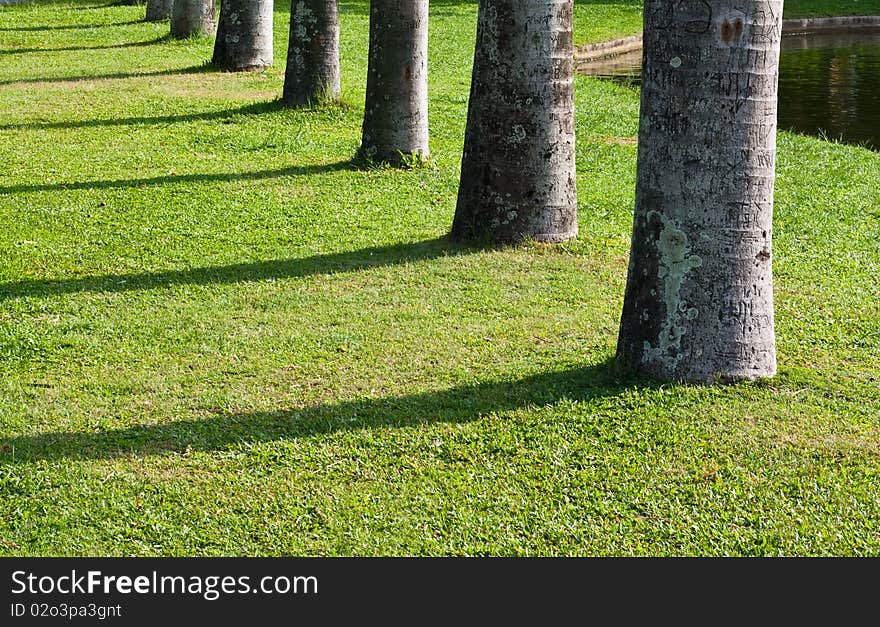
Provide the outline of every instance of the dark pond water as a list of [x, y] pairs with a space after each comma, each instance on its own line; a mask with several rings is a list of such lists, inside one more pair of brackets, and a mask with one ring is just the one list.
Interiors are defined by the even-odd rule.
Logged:
[[[779, 124], [781, 128], [868, 146], [880, 151], [880, 30], [871, 29], [847, 33], [834, 33], [785, 36], [782, 42], [783, 50], [780, 63]], [[606, 63], [590, 65], [580, 69], [585, 73], [608, 77], [618, 81], [637, 85], [640, 77], [641, 52], [637, 52], [612, 59]]]

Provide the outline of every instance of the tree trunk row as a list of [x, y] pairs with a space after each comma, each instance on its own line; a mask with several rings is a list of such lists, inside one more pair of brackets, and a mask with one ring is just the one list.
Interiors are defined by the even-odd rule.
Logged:
[[[782, 0], [671, 2], [664, 0], [646, 0], [644, 8], [644, 71], [642, 88], [636, 201], [629, 270], [617, 352], [618, 361], [628, 369], [665, 380], [700, 382], [729, 381], [773, 376], [776, 370], [771, 253], [778, 70], [782, 9]], [[451, 236], [460, 240], [509, 243], [528, 238], [550, 242], [564, 241], [577, 234], [572, 85], [571, 0], [480, 0], [478, 31], [458, 201]]]
[[[709, 382], [770, 377], [776, 370], [771, 253], [778, 68], [783, 0], [703, 0], [692, 2], [644, 1], [644, 52], [636, 194], [631, 253], [616, 357], [625, 368], [665, 380]], [[477, 39], [457, 205], [451, 235], [456, 240], [507, 244], [529, 239], [560, 243], [577, 236], [572, 20], [574, 0], [479, 0]], [[427, 106], [428, 0], [371, 0], [369, 62], [360, 157], [399, 165], [429, 154]], [[339, 99], [339, 27], [336, 0], [294, 0], [291, 8], [290, 39], [283, 100], [292, 107]], [[252, 69], [271, 64], [272, 0], [224, 0], [214, 62], [225, 69]], [[213, 0], [175, 0], [171, 28], [177, 37], [213, 31]]]

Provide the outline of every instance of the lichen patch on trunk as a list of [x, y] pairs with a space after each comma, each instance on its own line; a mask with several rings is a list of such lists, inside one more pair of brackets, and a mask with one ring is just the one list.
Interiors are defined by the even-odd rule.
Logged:
[[662, 287], [662, 298], [665, 305], [665, 311], [656, 347], [644, 341], [644, 360], [649, 361], [662, 360], [670, 370], [674, 370], [681, 359], [681, 339], [687, 329], [682, 320], [695, 320], [699, 314], [698, 309], [690, 306], [681, 296], [681, 288], [687, 274], [702, 265], [702, 258], [692, 253], [687, 235], [668, 218], [659, 212], [653, 211], [648, 214], [649, 220], [658, 219], [664, 224], [656, 245], [659, 259], [658, 272], [659, 283]]

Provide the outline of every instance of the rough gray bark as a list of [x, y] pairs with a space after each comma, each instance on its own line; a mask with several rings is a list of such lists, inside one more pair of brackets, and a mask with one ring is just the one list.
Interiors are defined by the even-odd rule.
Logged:
[[407, 157], [415, 155], [429, 156], [427, 88], [428, 24], [428, 0], [371, 0], [369, 60], [361, 155], [371, 160], [399, 164]]
[[145, 20], [151, 22], [162, 21], [171, 18], [173, 4], [174, 0], [147, 0]]
[[222, 0], [212, 61], [213, 65], [222, 70], [233, 71], [260, 70], [271, 65], [273, 61], [273, 0]]
[[215, 31], [215, 0], [174, 0], [171, 19], [171, 36], [181, 39], [193, 36], [213, 36]]
[[691, 2], [645, 1], [644, 60], [636, 201], [630, 264], [617, 353], [622, 365], [661, 379], [698, 382], [752, 379], [776, 374], [771, 257], [771, 228], [774, 186], [778, 68], [783, 0], [704, 0]]
[[301, 106], [316, 102], [338, 101], [340, 94], [339, 28], [337, 0], [293, 0], [291, 7], [290, 36], [282, 101], [289, 106]]
[[573, 81], [572, 0], [480, 0], [477, 41], [457, 207], [452, 229], [453, 239], [510, 243], [529, 238], [544, 242], [561, 242], [577, 236]]

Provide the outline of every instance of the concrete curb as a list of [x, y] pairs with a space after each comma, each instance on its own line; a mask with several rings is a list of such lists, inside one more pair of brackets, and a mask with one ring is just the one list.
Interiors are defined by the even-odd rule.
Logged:
[[[805, 33], [829, 32], [856, 29], [871, 28], [880, 29], [880, 16], [853, 16], [851, 17], [839, 17], [792, 19], [783, 20], [783, 34], [788, 35], [793, 35]], [[587, 45], [575, 49], [575, 60], [579, 65], [634, 52], [642, 48], [642, 34], [619, 39]]]
[[579, 61], [588, 61], [602, 59], [609, 57], [616, 56], [641, 49], [643, 39], [641, 34], [604, 42], [585, 45], [575, 49], [575, 58]]

